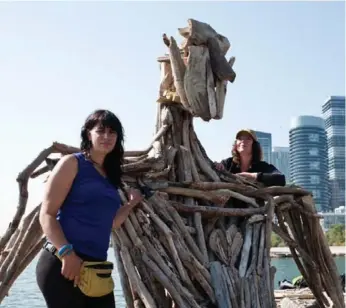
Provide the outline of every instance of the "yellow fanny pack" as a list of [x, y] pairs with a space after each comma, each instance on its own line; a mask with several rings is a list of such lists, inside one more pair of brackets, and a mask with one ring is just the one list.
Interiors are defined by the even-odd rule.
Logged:
[[98, 262], [84, 261], [82, 265], [80, 277], [80, 282], [78, 286], [82, 292], [84, 294], [90, 297], [100, 297], [108, 294], [112, 292], [114, 288], [114, 282], [112, 277], [113, 263], [108, 261], [102, 262]]
[[[112, 292], [114, 288], [114, 283], [113, 279], [111, 275], [114, 267], [113, 263], [108, 261], [83, 261], [81, 268], [80, 275], [80, 281], [78, 286], [82, 293], [90, 297], [101, 297], [106, 295]], [[61, 260], [62, 260], [57, 251], [54, 254]]]

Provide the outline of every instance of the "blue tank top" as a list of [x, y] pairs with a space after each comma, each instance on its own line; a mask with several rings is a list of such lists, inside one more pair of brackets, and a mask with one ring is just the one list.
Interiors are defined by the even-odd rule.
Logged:
[[97, 171], [91, 161], [87, 160], [83, 153], [74, 154], [78, 161], [78, 171], [71, 188], [58, 213], [57, 218], [60, 223], [65, 236], [69, 243], [73, 245], [76, 252], [101, 260], [106, 260], [109, 246], [110, 236], [113, 220], [120, 206], [120, 197], [116, 188], [104, 177]]

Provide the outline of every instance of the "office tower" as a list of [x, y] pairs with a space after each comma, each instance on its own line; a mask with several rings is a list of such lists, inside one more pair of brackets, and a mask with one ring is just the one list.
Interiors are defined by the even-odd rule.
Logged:
[[255, 133], [260, 144], [262, 148], [263, 154], [263, 158], [266, 162], [271, 163], [272, 142], [272, 137], [271, 133], [268, 133], [259, 131], [255, 131]]
[[328, 174], [327, 152], [326, 135], [324, 124], [324, 120], [322, 118], [313, 116], [299, 116], [292, 119], [289, 134], [289, 154], [290, 179], [295, 184], [301, 186], [311, 192], [312, 192], [315, 202], [316, 208], [319, 211], [326, 211], [329, 205]]
[[289, 147], [273, 147], [273, 149], [271, 159], [271, 163], [280, 171], [284, 174], [286, 178], [286, 182], [288, 183], [290, 182], [289, 163]]
[[330, 205], [333, 209], [345, 205], [345, 96], [332, 96], [322, 105], [322, 112], [325, 123], [325, 127], [327, 136], [328, 164], [328, 171], [330, 190], [331, 194]]

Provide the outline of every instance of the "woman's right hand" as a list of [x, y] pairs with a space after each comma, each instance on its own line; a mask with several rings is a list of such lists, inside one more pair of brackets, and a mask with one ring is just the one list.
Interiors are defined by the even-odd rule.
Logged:
[[77, 256], [73, 251], [69, 255], [65, 255], [62, 259], [62, 267], [61, 274], [66, 278], [70, 280], [74, 280], [74, 285], [76, 286], [79, 284], [81, 268], [83, 261], [82, 259]]
[[215, 168], [219, 171], [224, 171], [225, 169], [224, 165], [222, 163], [214, 162], [214, 164]]

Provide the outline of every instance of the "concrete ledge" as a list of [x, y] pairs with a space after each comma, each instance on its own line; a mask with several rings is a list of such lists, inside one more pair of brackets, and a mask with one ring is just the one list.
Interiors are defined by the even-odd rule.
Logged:
[[[270, 251], [270, 254], [271, 258], [285, 258], [292, 257], [291, 253], [288, 247], [272, 247]], [[346, 254], [346, 246], [330, 246], [330, 249], [333, 256], [345, 256]]]

